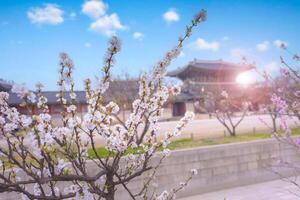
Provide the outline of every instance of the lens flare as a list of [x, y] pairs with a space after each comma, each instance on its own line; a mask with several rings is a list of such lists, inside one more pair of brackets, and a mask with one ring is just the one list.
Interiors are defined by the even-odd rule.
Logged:
[[236, 78], [236, 82], [239, 84], [243, 85], [247, 85], [253, 82], [253, 80], [251, 74], [247, 72], [242, 72], [244, 73], [240, 73]]

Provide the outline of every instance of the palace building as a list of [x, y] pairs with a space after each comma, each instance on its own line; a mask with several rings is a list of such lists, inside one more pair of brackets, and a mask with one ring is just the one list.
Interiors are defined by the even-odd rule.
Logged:
[[167, 72], [167, 76], [179, 78], [183, 81], [189, 80], [205, 85], [211, 85], [215, 84], [220, 85], [235, 84], [236, 77], [241, 73], [255, 68], [255, 66], [246, 64], [237, 64], [228, 62], [221, 60], [199, 60], [195, 59], [183, 67], [173, 71]]
[[[221, 60], [201, 60], [195, 59], [186, 65], [176, 70], [168, 72], [167, 76], [176, 78], [180, 79], [183, 83], [182, 91], [180, 95], [173, 100], [172, 110], [173, 116], [180, 116], [184, 114], [187, 110], [198, 111], [194, 104], [197, 100], [197, 103], [203, 99], [204, 93], [218, 93], [224, 90], [231, 92], [234, 91], [239, 91], [241, 88], [239, 84], [237, 84], [236, 80], [239, 74], [256, 68], [254, 65], [244, 64], [239, 64], [228, 62]], [[200, 109], [199, 112], [206, 112], [202, 109]]]

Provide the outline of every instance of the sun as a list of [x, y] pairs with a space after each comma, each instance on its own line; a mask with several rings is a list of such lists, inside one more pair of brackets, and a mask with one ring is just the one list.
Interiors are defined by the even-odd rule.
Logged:
[[248, 85], [253, 82], [253, 80], [251, 74], [247, 72], [243, 72], [239, 74], [238, 75], [236, 78], [236, 82], [239, 84], [244, 85]]

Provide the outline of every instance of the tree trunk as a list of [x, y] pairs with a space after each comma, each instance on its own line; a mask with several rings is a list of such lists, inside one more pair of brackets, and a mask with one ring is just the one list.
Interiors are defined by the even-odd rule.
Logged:
[[114, 190], [111, 194], [110, 190], [108, 195], [107, 195], [105, 199], [108, 200], [114, 200]]
[[272, 132], [277, 133], [277, 128], [276, 121], [276, 117], [273, 118], [272, 116], [273, 130], [274, 131]]
[[236, 135], [236, 131], [235, 127], [232, 127], [232, 129], [230, 133], [231, 136], [235, 137]]
[[114, 200], [115, 198], [114, 199], [115, 195], [115, 187], [113, 181], [113, 174], [111, 173], [107, 173], [106, 186], [107, 184], [107, 195], [105, 197], [106, 200]]

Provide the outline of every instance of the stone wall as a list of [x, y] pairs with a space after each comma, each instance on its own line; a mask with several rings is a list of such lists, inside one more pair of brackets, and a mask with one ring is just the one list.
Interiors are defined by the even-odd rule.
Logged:
[[294, 171], [286, 167], [282, 167], [282, 163], [286, 162], [295, 164], [300, 162], [300, 155], [297, 150], [289, 146], [279, 144], [276, 140], [270, 139], [271, 140], [257, 141], [244, 143], [213, 146], [195, 149], [179, 151], [174, 152], [164, 163], [160, 170], [158, 182], [160, 183], [161, 187], [166, 186], [169, 188], [176, 186], [185, 176], [191, 168], [197, 169], [199, 173], [193, 178], [188, 187], [177, 195], [178, 197], [182, 197], [209, 192], [221, 189], [256, 183], [280, 178], [275, 172], [279, 172], [282, 176], [289, 176], [293, 175]]
[[[299, 163], [299, 152], [295, 149], [285, 145], [279, 144], [275, 139], [265, 139], [267, 140], [213, 146], [191, 149], [174, 151], [163, 163], [157, 174], [158, 191], [167, 190], [177, 186], [186, 177], [190, 170], [194, 168], [198, 170], [198, 175], [195, 176], [187, 187], [176, 196], [179, 197], [184, 197], [222, 189], [277, 179], [280, 177], [274, 171], [278, 172], [284, 176], [289, 176], [293, 175], [294, 171], [287, 168], [278, 167], [282, 162]], [[139, 176], [130, 186], [133, 190], [138, 189], [141, 185], [143, 178]], [[124, 190], [120, 189], [117, 193], [117, 199], [123, 200], [130, 199]], [[16, 199], [15, 195], [1, 194], [0, 199]], [[89, 170], [94, 171], [92, 165]]]

